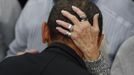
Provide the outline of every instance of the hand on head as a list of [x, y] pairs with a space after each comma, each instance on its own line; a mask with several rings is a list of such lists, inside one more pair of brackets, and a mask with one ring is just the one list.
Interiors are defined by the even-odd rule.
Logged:
[[[72, 6], [73, 11], [77, 13], [81, 19], [81, 21], [79, 21], [75, 15], [73, 15], [67, 11], [66, 10], [62, 10], [61, 13], [70, 20], [71, 20], [74, 25], [71, 25], [71, 24], [61, 20], [56, 20], [57, 24], [63, 27], [57, 27], [55, 28], [61, 33], [65, 35], [68, 35], [70, 38], [71, 36], [71, 38], [77, 47], [83, 52], [85, 60], [86, 59], [94, 60], [97, 59], [99, 57], [100, 53], [99, 48], [100, 50], [100, 46], [102, 39], [103, 38], [99, 36], [99, 30], [100, 32], [99, 28], [98, 23], [99, 25], [98, 20], [99, 14], [96, 14], [93, 19], [93, 25], [90, 24], [85, 13], [78, 8], [74, 6]], [[61, 28], [64, 27], [65, 29]], [[66, 28], [68, 30], [65, 30]]]

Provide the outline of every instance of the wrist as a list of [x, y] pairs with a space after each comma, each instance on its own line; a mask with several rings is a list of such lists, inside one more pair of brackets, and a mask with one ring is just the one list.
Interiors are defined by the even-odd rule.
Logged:
[[98, 58], [102, 55], [101, 54], [100, 50], [96, 50], [92, 52], [85, 52], [84, 55], [84, 59], [87, 60], [94, 61], [98, 59], [100, 59]]

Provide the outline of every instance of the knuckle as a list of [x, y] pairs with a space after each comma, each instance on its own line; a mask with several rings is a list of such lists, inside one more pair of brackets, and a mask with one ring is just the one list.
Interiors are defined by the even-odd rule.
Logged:
[[70, 18], [73, 19], [77, 18], [76, 17], [72, 15]]
[[89, 28], [89, 26], [88, 25], [84, 25], [80, 28], [84, 29], [84, 30]]
[[85, 23], [81, 23], [82, 28], [85, 28], [83, 29], [88, 28], [91, 26], [87, 23], [85, 22], [84, 22]]
[[81, 36], [82, 31], [80, 30], [75, 30], [75, 37], [77, 38]]
[[79, 36], [77, 35], [76, 34], [73, 38], [76, 40], [77, 40]]
[[95, 32], [98, 33], [101, 31], [97, 28], [98, 29], [94, 29]]
[[75, 30], [77, 34], [81, 34], [82, 30], [83, 29], [75, 29]]
[[90, 28], [87, 26], [83, 26], [79, 29], [82, 31], [86, 31]]
[[71, 37], [73, 40], [77, 40], [79, 36], [77, 33], [73, 33], [75, 34]]

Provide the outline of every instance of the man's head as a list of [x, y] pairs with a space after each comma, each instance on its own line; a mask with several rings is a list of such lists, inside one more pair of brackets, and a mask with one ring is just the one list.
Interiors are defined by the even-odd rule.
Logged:
[[[79, 16], [72, 10], [72, 6], [75, 6], [81, 9], [86, 14], [88, 19], [91, 24], [93, 24], [93, 18], [95, 14], [99, 13], [100, 17], [99, 15], [99, 27], [100, 31], [99, 35], [103, 34], [102, 33], [102, 16], [100, 11], [98, 7], [94, 4], [88, 0], [60, 0], [57, 2], [56, 3], [52, 9], [52, 10], [50, 14], [47, 25], [48, 28], [46, 28], [46, 25], [45, 28], [46, 30], [43, 32], [45, 32], [43, 36], [43, 38], [45, 37], [46, 40], [46, 37], [47, 36], [49, 35], [49, 37], [47, 37], [48, 40], [49, 38], [49, 42], [50, 40], [53, 41], [59, 40], [63, 41], [67, 41], [71, 39], [65, 35], [62, 34], [57, 31], [56, 28], [58, 25], [56, 22], [56, 20], [62, 20], [66, 22], [71, 23], [73, 25], [71, 21], [62, 15], [61, 12], [63, 10], [65, 10], [69, 12], [74, 15], [80, 20]], [[48, 32], [46, 31], [48, 29]], [[47, 41], [45, 40], [43, 40], [45, 41]]]

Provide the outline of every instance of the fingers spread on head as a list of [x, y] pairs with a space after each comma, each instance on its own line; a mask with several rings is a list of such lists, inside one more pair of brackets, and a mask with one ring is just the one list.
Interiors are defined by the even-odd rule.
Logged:
[[56, 23], [61, 26], [67, 29], [69, 24], [70, 23], [63, 22], [65, 21], [57, 20], [56, 19]]
[[63, 15], [64, 16], [66, 17], [74, 23], [72, 24], [78, 25], [79, 21], [76, 16], [73, 15], [67, 11], [63, 10], [61, 12]]
[[56, 23], [65, 28], [71, 30], [69, 31], [73, 31], [73, 25], [69, 23], [59, 20], [56, 20]]
[[75, 6], [72, 6], [73, 11], [77, 13], [78, 14], [80, 18], [84, 16], [86, 16], [86, 14], [80, 9]]
[[56, 27], [57, 30], [61, 33], [68, 36], [69, 34], [70, 36], [70, 32], [60, 27]]

